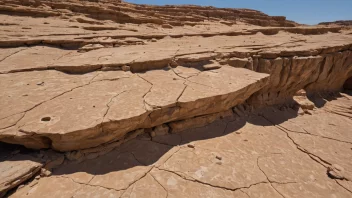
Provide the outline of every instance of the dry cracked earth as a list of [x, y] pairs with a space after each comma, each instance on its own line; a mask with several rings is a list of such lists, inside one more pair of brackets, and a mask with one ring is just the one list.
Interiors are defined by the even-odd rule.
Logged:
[[325, 23], [315, 26], [302, 25], [280, 16], [269, 16], [256, 10], [190, 6], [153, 6], [132, 4], [116, 0], [83, 1], [73, 0], [3, 0], [0, 9], [0, 197], [200, 197], [311, 197], [352, 198], [352, 27], [347, 23]]

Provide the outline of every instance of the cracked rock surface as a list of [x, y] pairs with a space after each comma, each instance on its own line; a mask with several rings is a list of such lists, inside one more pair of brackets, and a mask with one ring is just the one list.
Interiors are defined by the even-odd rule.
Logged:
[[[55, 197], [206, 197], [351, 197], [352, 193], [350, 173], [352, 169], [351, 156], [352, 143], [347, 138], [350, 132], [343, 129], [342, 125], [332, 126], [324, 120], [342, 119], [347, 124], [351, 124], [351, 118], [329, 112], [327, 107], [312, 110], [312, 115], [298, 115], [294, 109], [280, 109], [271, 107], [256, 113], [251, 113], [244, 116], [234, 115], [225, 119], [220, 119], [205, 126], [187, 130], [180, 133], [163, 135], [163, 140], [141, 136], [123, 144], [110, 152], [94, 158], [77, 161], [67, 159], [53, 170], [51, 176], [38, 177], [10, 194], [10, 197], [36, 197], [45, 195]], [[312, 127], [308, 128], [301, 124], [302, 120], [309, 122], [314, 122], [322, 128], [334, 127], [333, 131], [341, 131], [341, 136], [346, 137], [344, 143], [338, 139], [327, 138], [324, 134], [317, 133], [322, 129]], [[339, 104], [348, 104], [352, 99], [349, 95], [327, 102], [327, 106], [333, 106]], [[345, 178], [332, 178], [327, 172], [333, 168], [342, 172]], [[314, 118], [318, 115], [322, 118], [319, 123]], [[299, 129], [307, 132], [298, 132]], [[14, 156], [24, 155], [19, 153]], [[174, 139], [178, 139], [176, 145]]]
[[271, 16], [255, 10], [206, 7], [188, 5], [178, 6], [156, 6], [132, 4], [118, 0], [25, 0], [2, 0], [0, 8], [0, 196], [25, 197], [287, 197], [351, 197], [352, 187], [352, 141], [351, 124], [352, 34], [352, 27], [333, 24], [312, 26], [302, 25], [280, 16]]

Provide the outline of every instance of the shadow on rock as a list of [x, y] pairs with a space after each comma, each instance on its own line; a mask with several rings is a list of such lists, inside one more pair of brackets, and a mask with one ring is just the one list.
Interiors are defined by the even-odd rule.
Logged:
[[[52, 176], [69, 178], [76, 183], [87, 184], [97, 186], [104, 186], [108, 188], [119, 189], [126, 189], [130, 184], [143, 177], [155, 166], [163, 165], [175, 153], [180, 149], [180, 146], [186, 146], [192, 149], [195, 141], [199, 142], [228, 135], [236, 132], [240, 130], [248, 123], [260, 126], [266, 126], [279, 124], [293, 118], [297, 117], [297, 110], [285, 107], [279, 108], [270, 107], [239, 116], [236, 114], [230, 117], [226, 117], [215, 121], [205, 126], [186, 130], [180, 133], [151, 137], [145, 133], [125, 143], [104, 155], [92, 157], [92, 159], [77, 160], [71, 161], [66, 158], [61, 164], [50, 170]], [[12, 149], [16, 149], [16, 146], [6, 145], [8, 148], [5, 153], [11, 152]], [[45, 155], [64, 155], [64, 153], [55, 153], [49, 154], [47, 150]], [[40, 155], [40, 151], [30, 151], [32, 155]], [[6, 160], [11, 160], [17, 158], [8, 158]], [[44, 163], [43, 167], [47, 166]]]

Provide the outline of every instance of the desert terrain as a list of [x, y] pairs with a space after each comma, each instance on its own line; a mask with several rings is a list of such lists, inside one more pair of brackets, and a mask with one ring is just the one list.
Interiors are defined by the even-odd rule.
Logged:
[[116, 0], [83, 1], [75, 0], [3, 0], [0, 6], [0, 149], [0, 197], [196, 197], [347, 197], [352, 197], [352, 26], [346, 21], [309, 26], [288, 20], [283, 16], [270, 16], [257, 10], [192, 6], [157, 6], [132, 4]]

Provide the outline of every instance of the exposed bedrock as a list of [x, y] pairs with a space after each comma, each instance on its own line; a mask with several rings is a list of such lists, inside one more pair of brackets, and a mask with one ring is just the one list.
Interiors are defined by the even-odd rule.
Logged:
[[[115, 197], [136, 196], [136, 192], [143, 193], [142, 197], [197, 195], [193, 192], [222, 197], [237, 194], [246, 197], [259, 195], [271, 191], [266, 197], [298, 195], [295, 189], [301, 188], [299, 197], [320, 196], [350, 197], [346, 193], [352, 192], [350, 168], [351, 135], [350, 131], [352, 76], [352, 30], [349, 26], [327, 25], [308, 26], [299, 24], [280, 16], [270, 16], [255, 10], [206, 7], [188, 5], [172, 6], [153, 6], [132, 4], [119, 0], [1, 0], [0, 8], [0, 196], [26, 196], [39, 197], [47, 196], [85, 197], [111, 195]], [[153, 195], [146, 193], [145, 189], [152, 189]], [[347, 93], [333, 94], [343, 89]], [[312, 163], [318, 167], [310, 169]]]
[[205, 7], [188, 5], [178, 6], [162, 6], [140, 5], [111, 0], [92, 1], [64, 0], [50, 1], [46, 0], [38, 1], [3, 0], [4, 4], [0, 6], [0, 13], [23, 16], [48, 17], [69, 15], [72, 13], [79, 13], [98, 20], [110, 20], [121, 23], [142, 23], [169, 24], [173, 26], [191, 25], [195, 25], [200, 22], [205, 20], [220, 21], [229, 25], [233, 24], [240, 20], [250, 24], [262, 26], [274, 26], [293, 27], [299, 24], [288, 20], [283, 16], [269, 16], [259, 11], [247, 9], [233, 9], [227, 8], [221, 9], [213, 7]]
[[[36, 149], [51, 148], [61, 151], [67, 151], [93, 148], [113, 142], [119, 144], [143, 132], [152, 134], [177, 133], [189, 128], [203, 125], [225, 117], [229, 114], [240, 114], [248, 108], [259, 107], [288, 102], [299, 90], [303, 89], [309, 94], [339, 91], [344, 87], [349, 89], [352, 73], [352, 33], [347, 27], [303, 26], [287, 20], [283, 17], [272, 17], [258, 11], [245, 9], [224, 9], [186, 5], [182, 6], [157, 6], [139, 5], [110, 0], [88, 1], [69, 0], [65, 1], [4, 0], [0, 8], [0, 90], [0, 141], [17, 144]], [[310, 101], [302, 101], [308, 109], [314, 108]]]
[[335, 52], [328, 54], [304, 57], [280, 57], [273, 59], [269, 59], [261, 58], [254, 60], [254, 64], [248, 64], [254, 71], [271, 74], [266, 86], [256, 93], [249, 99], [249, 103], [254, 104], [268, 105], [283, 102], [293, 96], [298, 91], [302, 89], [306, 90], [308, 94], [316, 94], [321, 93], [341, 91], [346, 80], [352, 76], [352, 53], [350, 50]]
[[[279, 53], [269, 54], [261, 53], [247, 57], [240, 53], [199, 53], [182, 55], [172, 58], [174, 51], [169, 52], [165, 51], [163, 55], [155, 56], [155, 61], [148, 55], [136, 63], [129, 65], [136, 70], [145, 72], [115, 71], [97, 71], [76, 75], [68, 74], [53, 70], [32, 71], [33, 67], [25, 72], [17, 72], [5, 74], [1, 74], [0, 85], [5, 94], [1, 95], [0, 130], [0, 140], [7, 143], [20, 144], [30, 148], [51, 148], [61, 151], [79, 150], [98, 146], [105, 143], [122, 140], [141, 129], [149, 129], [167, 123], [173, 132], [181, 131], [198, 123], [208, 123], [217, 119], [223, 115], [215, 113], [225, 112], [238, 105], [245, 103], [251, 106], [266, 106], [285, 102], [293, 97], [299, 90], [304, 89], [310, 94], [340, 91], [352, 75], [352, 54], [348, 45], [344, 47], [327, 48], [320, 50], [316, 55], [300, 56], [292, 56], [294, 52], [288, 52], [291, 56], [284, 56]], [[85, 67], [83, 58], [76, 58], [77, 65], [73, 69]], [[95, 58], [91, 57], [85, 61], [93, 63], [90, 67], [94, 67]], [[21, 82], [13, 83], [14, 79], [21, 79]], [[16, 65], [23, 65], [21, 61], [17, 63], [12, 61]], [[69, 57], [67, 63], [73, 63]], [[41, 55], [41, 60], [47, 56]], [[68, 65], [67, 70], [73, 70]], [[131, 61], [116, 59], [109, 60]], [[174, 66], [164, 67], [169, 64]], [[140, 67], [144, 69], [135, 69]]]
[[[21, 83], [12, 85], [13, 89], [8, 91], [2, 98], [1, 125], [0, 139], [5, 142], [25, 145], [26, 147], [39, 149], [51, 147], [56, 150], [65, 151], [93, 147], [104, 143], [121, 139], [129, 132], [141, 128], [149, 128], [173, 121], [185, 119], [201, 115], [210, 114], [227, 110], [243, 102], [265, 85], [268, 75], [253, 72], [247, 69], [225, 66], [215, 71], [205, 71], [188, 78], [183, 78], [175, 74], [172, 69], [149, 71], [145, 73], [136, 74], [120, 71], [115, 71], [75, 76], [69, 78], [57, 71], [44, 71], [9, 74], [1, 78], [1, 85], [6, 85], [16, 76], [22, 79]], [[17, 98], [10, 106], [4, 105], [13, 98]], [[48, 76], [44, 81], [42, 75]], [[50, 85], [50, 89], [45, 88]]]

